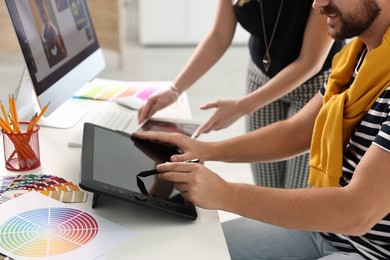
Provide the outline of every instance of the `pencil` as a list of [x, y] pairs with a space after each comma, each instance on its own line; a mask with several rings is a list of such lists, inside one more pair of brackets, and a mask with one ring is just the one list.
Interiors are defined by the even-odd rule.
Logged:
[[7, 116], [10, 117], [10, 116], [13, 117], [14, 116], [14, 112], [12, 103], [11, 99], [11, 95], [9, 95], [9, 105], [10, 115]]
[[1, 108], [2, 112], [6, 123], [7, 123], [8, 126], [10, 126], [10, 124], [8, 118], [8, 116], [4, 105], [0, 100]]
[[49, 103], [45, 105], [43, 109], [42, 109], [40, 113], [36, 118], [34, 124], [35, 125], [43, 115], [47, 109], [50, 104], [50, 101]]
[[12, 132], [17, 133], [21, 133], [21, 131], [18, 124], [16, 122], [14, 118], [10, 117], [9, 118], [13, 126], [11, 133]]
[[5, 119], [0, 118], [0, 127], [4, 130], [2, 131], [8, 132], [12, 132], [12, 129], [8, 126], [4, 120]]
[[37, 116], [37, 113], [35, 113], [31, 118], [28, 125], [27, 132], [28, 132], [32, 131], [35, 125], [36, 120]]
[[13, 94], [12, 96], [11, 94], [10, 102], [12, 105], [12, 113], [13, 111], [12, 117], [14, 121], [13, 123], [14, 123], [18, 130], [19, 129], [20, 131], [19, 125], [19, 121], [18, 117], [16, 101]]

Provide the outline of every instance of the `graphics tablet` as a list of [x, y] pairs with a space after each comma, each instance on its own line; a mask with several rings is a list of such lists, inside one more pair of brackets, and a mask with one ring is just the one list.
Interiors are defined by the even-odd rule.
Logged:
[[157, 131], [172, 132], [176, 132], [181, 133], [190, 137], [194, 137], [193, 136], [200, 125], [191, 121], [180, 120], [160, 119], [149, 119], [142, 124], [137, 131]]
[[144, 140], [137, 139], [126, 133], [105, 128], [89, 123], [85, 123], [83, 136], [80, 181], [80, 187], [86, 190], [94, 193], [94, 200], [91, 207], [95, 207], [97, 200], [101, 194], [155, 208], [161, 210], [192, 220], [197, 219], [197, 213], [194, 205], [184, 200], [178, 191], [174, 189], [173, 183], [159, 179], [151, 169], [154, 169], [157, 164], [168, 161], [173, 154], [179, 154], [178, 149]]

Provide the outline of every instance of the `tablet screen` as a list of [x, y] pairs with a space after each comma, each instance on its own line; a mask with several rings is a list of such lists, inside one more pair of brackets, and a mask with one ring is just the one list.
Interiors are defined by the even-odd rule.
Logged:
[[[143, 175], [142, 172], [154, 169], [157, 164], [169, 161], [171, 156], [179, 153], [177, 149], [172, 147], [143, 140], [133, 138], [129, 134], [100, 127], [92, 124], [86, 123], [84, 126], [84, 132], [82, 152], [82, 166], [80, 186], [96, 193], [97, 192], [105, 193], [109, 195], [117, 195], [124, 199], [131, 200], [145, 204], [149, 204], [175, 212], [179, 211], [180, 214], [196, 214], [194, 206], [183, 199], [178, 191], [174, 189], [173, 183], [162, 180], [155, 174], [148, 176]], [[170, 202], [164, 204], [160, 202]]]
[[199, 124], [193, 123], [191, 122], [177, 121], [161, 120], [155, 119], [150, 119], [144, 123], [140, 128], [138, 131], [156, 131], [173, 132], [177, 132], [191, 137], [199, 127]]
[[[138, 174], [146, 170], [154, 169], [157, 164], [169, 161], [170, 156], [174, 153], [179, 153], [173, 149], [149, 142], [134, 139], [124, 134], [113, 134], [102, 128], [95, 128], [95, 138], [94, 159], [93, 166], [94, 170], [93, 177], [94, 180], [133, 191], [142, 192], [137, 185], [137, 180], [139, 180]], [[173, 188], [172, 184], [161, 180], [155, 175], [142, 178], [147, 191], [150, 195], [164, 199], [169, 199], [178, 193]], [[165, 190], [163, 195], [161, 190]]]

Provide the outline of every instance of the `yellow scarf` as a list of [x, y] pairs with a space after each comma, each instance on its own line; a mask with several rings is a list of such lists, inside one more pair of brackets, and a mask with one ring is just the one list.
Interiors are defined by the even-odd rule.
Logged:
[[361, 51], [363, 47], [363, 42], [357, 38], [344, 47], [333, 59], [332, 72], [328, 80], [326, 90], [323, 101], [323, 105], [316, 119], [312, 139], [310, 155], [310, 172], [308, 184], [317, 187], [339, 186], [339, 181], [342, 175], [342, 171], [343, 151], [356, 125], [361, 121], [363, 117], [372, 106], [381, 93], [390, 85], [390, 27], [386, 33], [380, 46], [368, 52], [365, 57], [357, 75], [352, 84], [348, 89], [347, 87], [350, 82]]

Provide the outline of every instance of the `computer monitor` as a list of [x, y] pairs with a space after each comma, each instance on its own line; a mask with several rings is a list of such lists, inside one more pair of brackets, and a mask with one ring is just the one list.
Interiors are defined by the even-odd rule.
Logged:
[[5, 0], [26, 64], [26, 68], [16, 95], [19, 117], [29, 120], [35, 112], [39, 112], [44, 106], [50, 102], [44, 118], [39, 121], [41, 125], [64, 128], [73, 126], [84, 114], [79, 111], [75, 112], [68, 109], [57, 109], [67, 100], [72, 97], [74, 93], [86, 83], [97, 76], [105, 67], [104, 56], [99, 46], [87, 5], [86, 0]]

